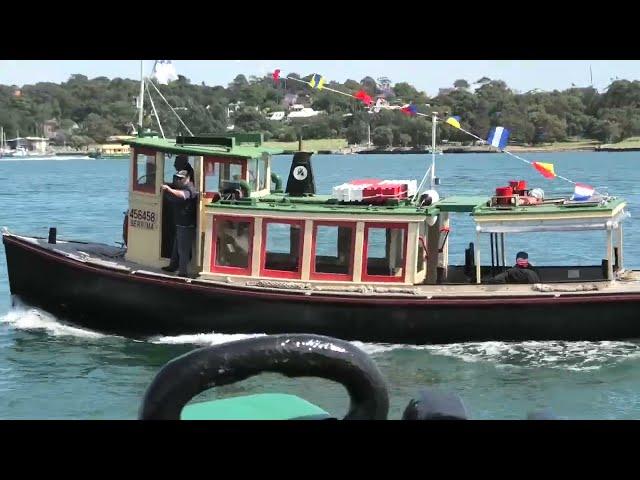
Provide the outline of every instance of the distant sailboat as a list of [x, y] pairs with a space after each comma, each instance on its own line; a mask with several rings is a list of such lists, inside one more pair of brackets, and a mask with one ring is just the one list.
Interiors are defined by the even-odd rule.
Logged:
[[0, 158], [4, 157], [8, 157], [12, 156], [13, 152], [7, 145], [6, 134], [3, 127], [1, 125], [0, 127]]

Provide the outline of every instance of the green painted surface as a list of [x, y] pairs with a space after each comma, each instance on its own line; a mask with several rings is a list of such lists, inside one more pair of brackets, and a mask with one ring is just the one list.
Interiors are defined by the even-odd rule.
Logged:
[[473, 212], [474, 208], [489, 201], [489, 197], [485, 196], [453, 196], [442, 199], [431, 207], [434, 208], [441, 212]]
[[312, 213], [319, 213], [326, 214], [335, 213], [387, 215], [425, 216], [428, 208], [418, 208], [414, 205], [381, 206], [373, 205], [363, 205], [339, 204], [328, 195], [319, 195], [311, 197], [290, 197], [286, 194], [271, 194], [271, 195], [247, 201], [231, 202], [220, 201], [215, 203], [205, 205], [206, 208], [217, 210], [254, 211], [268, 211]]
[[522, 206], [510, 209], [500, 209], [483, 206], [479, 206], [475, 208], [472, 214], [474, 217], [489, 216], [503, 216], [540, 215], [547, 215], [551, 218], [554, 215], [573, 215], [579, 217], [586, 213], [597, 213], [606, 216], [610, 216], [616, 208], [622, 204], [626, 203], [624, 199], [616, 198], [603, 205], [576, 205], [566, 206], [555, 204], [548, 204], [533, 206]]
[[298, 197], [291, 197], [286, 194], [282, 193], [274, 193], [260, 198], [260, 202], [282, 202], [285, 197], [288, 201], [295, 204], [312, 205], [323, 205], [331, 201], [332, 198], [331, 195], [318, 195]]
[[257, 394], [186, 405], [181, 413], [181, 420], [283, 420], [308, 417], [330, 417], [328, 413], [319, 407], [297, 396], [285, 394]]
[[235, 145], [231, 150], [224, 147], [212, 145], [176, 145], [175, 140], [152, 137], [142, 137], [129, 140], [123, 140], [122, 143], [130, 145], [134, 147], [151, 148], [162, 152], [179, 154], [203, 156], [211, 155], [232, 157], [249, 158], [259, 158], [263, 152], [271, 154], [280, 154], [283, 150], [264, 147], [260, 147], [244, 145]]

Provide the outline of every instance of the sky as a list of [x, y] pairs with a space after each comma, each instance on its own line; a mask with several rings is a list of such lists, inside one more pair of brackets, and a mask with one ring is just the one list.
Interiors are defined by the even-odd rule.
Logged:
[[[482, 60], [313, 60], [173, 60], [176, 71], [198, 84], [204, 81], [208, 85], [226, 85], [238, 74], [261, 76], [280, 68], [283, 74], [293, 72], [303, 75], [318, 73], [330, 80], [342, 82], [347, 79], [360, 80], [366, 76], [376, 77], [387, 76], [393, 83], [407, 82], [431, 96], [436, 95], [440, 88], [451, 87], [456, 79], [465, 79], [471, 84], [484, 76], [505, 81], [510, 88], [523, 92], [535, 89], [546, 91], [557, 89], [561, 90], [575, 86], [582, 87], [590, 85], [590, 66], [593, 72], [593, 85], [601, 92], [615, 79], [640, 80], [640, 61], [636, 60]], [[83, 74], [90, 78], [101, 76], [140, 79], [140, 60], [0, 60], [0, 84], [20, 86], [45, 81], [59, 83], [67, 80], [71, 74]], [[145, 74], [151, 73], [154, 60], [144, 60]]]

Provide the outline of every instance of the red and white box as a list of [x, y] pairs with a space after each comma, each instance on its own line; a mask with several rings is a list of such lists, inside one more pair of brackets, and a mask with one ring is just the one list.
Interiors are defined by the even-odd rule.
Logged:
[[382, 203], [388, 199], [405, 199], [411, 197], [416, 193], [418, 183], [414, 180], [389, 180], [367, 179], [358, 179], [334, 187], [332, 196], [340, 201], [349, 202], [359, 202], [375, 204]]

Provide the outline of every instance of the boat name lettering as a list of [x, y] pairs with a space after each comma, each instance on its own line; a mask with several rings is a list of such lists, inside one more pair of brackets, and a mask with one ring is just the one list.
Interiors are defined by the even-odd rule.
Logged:
[[137, 209], [131, 209], [129, 213], [130, 222], [130, 226], [139, 228], [154, 229], [155, 227], [156, 213], [152, 211], [143, 210]]

